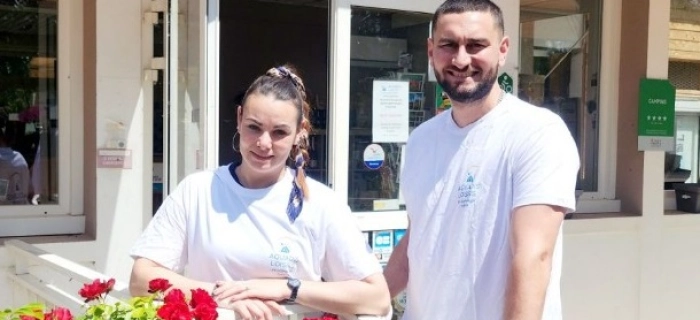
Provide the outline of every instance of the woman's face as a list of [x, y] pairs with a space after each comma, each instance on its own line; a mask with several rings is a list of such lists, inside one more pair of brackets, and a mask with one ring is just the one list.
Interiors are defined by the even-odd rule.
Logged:
[[238, 107], [238, 127], [240, 138], [240, 152], [242, 156], [242, 168], [251, 179], [268, 180], [276, 181], [284, 167], [291, 149], [297, 140], [299, 112], [292, 101], [277, 100], [273, 95], [252, 94], [247, 97], [244, 107]]

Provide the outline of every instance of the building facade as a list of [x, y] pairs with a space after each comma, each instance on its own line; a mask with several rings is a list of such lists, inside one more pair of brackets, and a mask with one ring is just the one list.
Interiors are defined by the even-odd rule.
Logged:
[[[366, 232], [401, 229], [408, 225], [398, 180], [405, 140], [411, 129], [448, 107], [429, 70], [426, 49], [431, 17], [440, 0], [267, 0], [263, 1], [171, 0], [166, 1], [56, 0], [32, 1], [0, 0], [0, 59], [0, 114], [8, 147], [25, 160], [12, 170], [27, 173], [0, 180], [0, 240], [18, 237], [122, 279], [128, 279], [131, 263], [127, 253], [164, 196], [187, 174], [234, 161], [235, 100], [251, 81], [269, 67], [289, 62], [301, 69], [313, 106], [310, 175], [334, 188], [351, 207]], [[697, 182], [700, 111], [700, 47], [700, 5], [694, 0], [500, 0], [511, 48], [498, 82], [506, 91], [560, 114], [578, 143], [581, 160], [578, 211], [564, 223], [563, 303], [566, 319], [693, 319], [700, 315], [700, 278], [693, 275], [700, 267], [700, 255], [692, 253], [700, 244], [700, 216], [676, 210], [673, 183]], [[639, 82], [643, 78], [668, 79], [678, 88], [675, 109], [675, 152], [638, 151]], [[409, 94], [399, 115], [378, 100], [377, 86], [398, 80]], [[0, 305], [11, 302], [10, 292], [0, 289]], [[0, 267], [10, 263], [0, 246]], [[381, 148], [381, 157], [369, 152], [369, 145]], [[0, 288], [6, 287], [7, 281], [0, 275]]]

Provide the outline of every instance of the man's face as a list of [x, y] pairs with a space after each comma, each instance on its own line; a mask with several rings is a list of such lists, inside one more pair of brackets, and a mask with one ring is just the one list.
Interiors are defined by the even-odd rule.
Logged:
[[428, 39], [428, 53], [438, 82], [452, 101], [466, 104], [480, 100], [488, 95], [496, 81], [499, 67], [503, 67], [508, 47], [509, 41], [496, 26], [493, 16], [488, 12], [462, 12], [443, 15], [438, 19], [431, 39]]

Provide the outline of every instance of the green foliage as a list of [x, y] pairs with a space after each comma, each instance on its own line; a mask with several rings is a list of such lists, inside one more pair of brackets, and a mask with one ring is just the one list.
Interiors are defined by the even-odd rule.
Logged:
[[[107, 303], [102, 299], [96, 300], [90, 304], [86, 305], [84, 313], [73, 316], [75, 320], [151, 320], [158, 319], [156, 313], [160, 303], [156, 301], [158, 294], [153, 294], [145, 297], [136, 297], [132, 298], [126, 303], [123, 302]], [[45, 319], [45, 313], [51, 312], [42, 303], [31, 303], [15, 309], [8, 309], [0, 310], [0, 320], [14, 320]], [[69, 320], [54, 317], [52, 320]]]
[[43, 314], [44, 306], [39, 303], [30, 303], [14, 310], [10, 309], [5, 309], [0, 312], [0, 320], [19, 320], [22, 316], [26, 316], [33, 317], [39, 319], [44, 319], [44, 312]]
[[97, 303], [89, 305], [84, 314], [76, 316], [75, 320], [148, 320], [157, 319], [156, 315], [157, 309], [159, 305], [156, 301], [157, 294], [153, 294], [145, 297], [135, 297], [130, 299], [127, 303], [121, 302], [117, 302], [113, 304], [108, 304], [101, 300]]

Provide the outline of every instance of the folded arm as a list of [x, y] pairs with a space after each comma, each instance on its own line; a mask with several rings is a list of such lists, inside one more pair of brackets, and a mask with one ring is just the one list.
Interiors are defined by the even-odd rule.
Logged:
[[[328, 312], [343, 314], [354, 314], [385, 315], [389, 313], [390, 301], [386, 282], [382, 274], [377, 273], [360, 280], [334, 281], [329, 282], [311, 281], [302, 280], [297, 294], [296, 303], [312, 308]], [[290, 297], [291, 291], [287, 286], [287, 279], [255, 279], [240, 282], [244, 286], [244, 290], [227, 290], [228, 284], [214, 290], [214, 298], [232, 302], [251, 299], [269, 300], [283, 302]]]
[[148, 295], [149, 283], [151, 280], [159, 278], [166, 279], [173, 285], [172, 288], [178, 288], [188, 295], [191, 289], [203, 289], [209, 292], [213, 289], [214, 283], [193, 280], [177, 273], [149, 259], [140, 257], [135, 259], [132, 269], [129, 286], [131, 296], [144, 296]]

